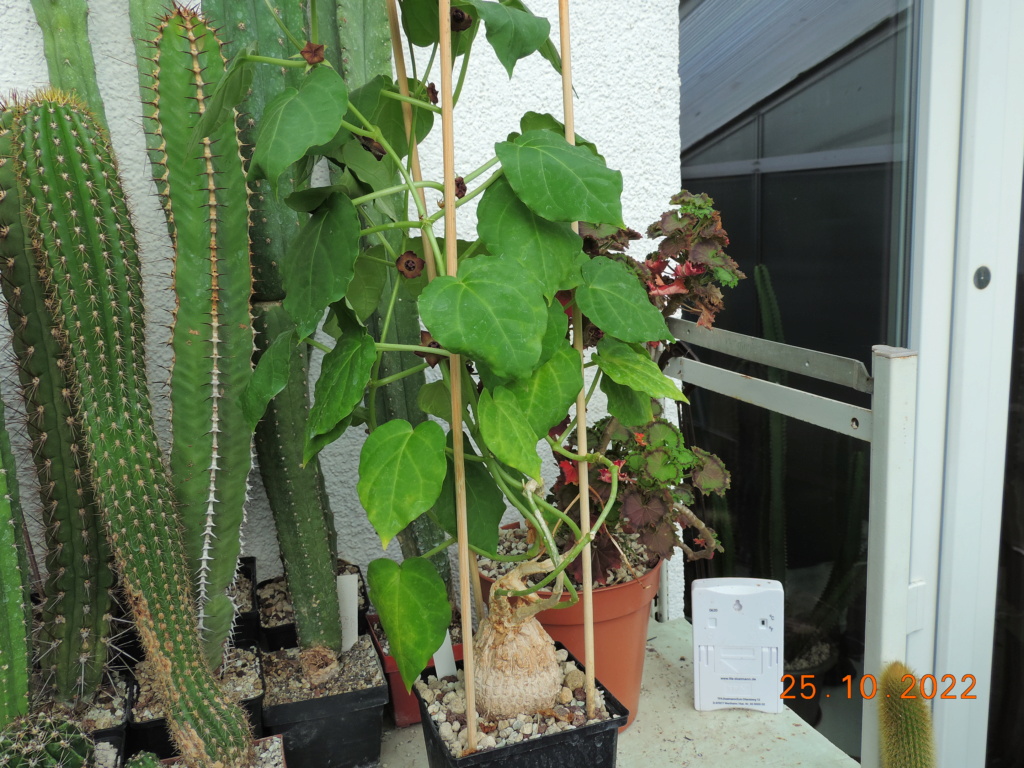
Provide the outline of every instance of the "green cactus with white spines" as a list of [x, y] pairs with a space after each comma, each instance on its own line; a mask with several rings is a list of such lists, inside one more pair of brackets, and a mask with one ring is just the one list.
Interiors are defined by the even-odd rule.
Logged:
[[129, 758], [125, 764], [124, 768], [159, 768], [160, 764], [159, 758], [151, 752], [140, 752]]
[[174, 249], [173, 277], [176, 300], [171, 342], [174, 355], [170, 377], [171, 429], [170, 469], [185, 530], [186, 552], [195, 581], [205, 652], [212, 667], [220, 666], [223, 643], [230, 631], [234, 608], [226, 592], [234, 577], [241, 546], [240, 534], [251, 466], [251, 432], [243, 416], [239, 396], [250, 376], [254, 340], [248, 305], [253, 283], [249, 263], [248, 194], [235, 124], [230, 120], [190, 149], [191, 133], [225, 68], [218, 38], [203, 18], [188, 9], [178, 8], [157, 23], [152, 55], [152, 81], [145, 116], [150, 158]]
[[137, 244], [107, 138], [72, 99], [51, 91], [12, 106], [10, 139], [18, 190], [24, 204], [24, 219], [39, 269], [46, 282], [47, 301], [69, 364], [72, 394], [78, 405], [97, 499], [126, 596], [133, 613], [146, 655], [158, 671], [155, 683], [167, 709], [168, 721], [178, 749], [190, 764], [204, 768], [222, 765], [247, 766], [253, 755], [245, 712], [224, 698], [202, 656], [191, 578], [181, 537], [181, 523], [157, 442], [150, 408], [143, 346], [144, 318]]
[[45, 714], [36, 714], [29, 717], [19, 718], [0, 731], [0, 768], [90, 768], [94, 746], [92, 740], [74, 721]]
[[[47, 577], [42, 589], [42, 619], [36, 653], [45, 681], [61, 700], [90, 696], [102, 683], [108, 654], [112, 577], [109, 549], [94, 500], [74, 404], [71, 398], [61, 350], [46, 308], [44, 291], [33, 266], [19, 256], [26, 247], [17, 196], [11, 193], [0, 199], [0, 286], [4, 295], [23, 400], [43, 512]], [[14, 188], [13, 168], [0, 156], [0, 187]], [[4, 154], [7, 127], [0, 125], [0, 155]]]
[[31, 618], [27, 578], [28, 572], [21, 543], [23, 532], [23, 520], [19, 499], [15, 464], [5, 425], [4, 406], [0, 400], [0, 728], [28, 711], [28, 697], [31, 656], [30, 636]]

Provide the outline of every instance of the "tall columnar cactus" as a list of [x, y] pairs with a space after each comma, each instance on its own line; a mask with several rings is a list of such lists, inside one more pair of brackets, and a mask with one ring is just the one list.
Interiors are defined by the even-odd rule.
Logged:
[[73, 721], [44, 714], [37, 714], [30, 717], [19, 718], [0, 731], [0, 768], [87, 768], [92, 765], [93, 743], [89, 736]]
[[233, 606], [226, 594], [237, 567], [251, 459], [251, 432], [243, 416], [239, 394], [249, 380], [254, 342], [248, 302], [252, 291], [248, 234], [248, 196], [236, 128], [232, 120], [191, 148], [192, 128], [209, 105], [211, 95], [225, 68], [217, 36], [200, 15], [180, 7], [159, 22], [153, 43], [151, 96], [145, 110], [150, 158], [174, 248], [174, 286], [176, 301], [171, 341], [174, 357], [170, 380], [172, 446], [170, 452], [171, 472], [185, 530], [186, 554], [195, 579], [205, 651], [212, 666], [218, 666], [233, 617]]
[[913, 698], [902, 698], [908, 687], [919, 679], [903, 662], [895, 661], [886, 665], [879, 679], [878, 708], [880, 731], [880, 751], [882, 768], [934, 768], [936, 761], [931, 716], [928, 701], [920, 696]]
[[[67, 700], [90, 695], [101, 684], [108, 654], [112, 576], [109, 550], [93, 496], [90, 474], [85, 459], [75, 404], [71, 397], [60, 341], [54, 336], [42, 286], [33, 265], [21, 257], [26, 245], [20, 219], [18, 195], [9, 194], [0, 199], [0, 286], [4, 295], [23, 399], [44, 516], [47, 578], [42, 587], [42, 619], [37, 655], [47, 684], [52, 685], [58, 697]], [[14, 188], [13, 165], [0, 156], [0, 186]], [[0, 123], [0, 155], [4, 155], [8, 129]]]
[[171, 732], [184, 758], [194, 766], [249, 765], [253, 753], [245, 712], [225, 699], [206, 665], [200, 645], [193, 589], [181, 536], [181, 523], [157, 442], [149, 402], [143, 345], [144, 317], [137, 246], [108, 140], [81, 106], [69, 97], [52, 91], [11, 106], [11, 153], [33, 254], [45, 282], [51, 315], [58, 324], [73, 383], [72, 396], [78, 402], [95, 491], [123, 586], [147, 655], [157, 671], [155, 686], [165, 704]]
[[27, 711], [30, 658], [30, 625], [31, 619], [26, 567], [21, 546], [22, 520], [17, 488], [16, 469], [5, 426], [3, 404], [0, 400], [0, 728]]

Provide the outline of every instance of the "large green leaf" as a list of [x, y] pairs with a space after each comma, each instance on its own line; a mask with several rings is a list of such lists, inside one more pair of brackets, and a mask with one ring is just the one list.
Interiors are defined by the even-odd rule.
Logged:
[[[467, 508], [467, 531], [470, 544], [491, 554], [496, 554], [499, 536], [499, 526], [506, 508], [505, 498], [484, 464], [476, 461], [465, 461], [465, 472]], [[439, 526], [453, 536], [457, 535], [454, 462], [448, 457], [448, 469], [440, 496], [430, 512], [431, 516]], [[467, 455], [476, 455], [467, 439], [464, 444]], [[448, 434], [448, 445], [452, 445], [452, 433]]]
[[546, 363], [555, 353], [568, 344], [567, 335], [569, 318], [562, 304], [555, 300], [548, 306], [548, 320], [542, 344], [542, 350], [539, 365]]
[[600, 369], [604, 373], [616, 383], [655, 398], [667, 397], [682, 402], [688, 402], [674, 381], [663, 374], [654, 361], [644, 352], [609, 336], [605, 336], [597, 343], [598, 353], [593, 359]]
[[300, 339], [313, 333], [327, 306], [344, 296], [352, 279], [359, 250], [360, 225], [357, 213], [350, 200], [339, 192], [332, 195], [316, 210], [294, 238], [280, 267], [286, 293], [284, 307], [295, 321]]
[[538, 50], [548, 39], [550, 25], [547, 20], [534, 15], [524, 7], [516, 8], [505, 4], [483, 0], [465, 0], [475, 8], [484, 22], [486, 30], [486, 38], [494, 50], [497, 57], [511, 78], [516, 61]]
[[371, 561], [366, 572], [370, 598], [377, 610], [405, 686], [408, 690], [443, 641], [452, 617], [445, 584], [431, 563], [423, 558], [414, 557], [406, 559], [400, 564], [384, 557]]
[[510, 142], [497, 143], [495, 150], [516, 195], [537, 214], [551, 221], [605, 223], [623, 227], [621, 206], [622, 174], [607, 167], [604, 162], [586, 147], [571, 145], [562, 137], [548, 130], [530, 130]]
[[529, 275], [521, 273], [500, 256], [488, 255], [474, 258], [463, 264], [457, 277], [438, 277], [424, 290], [419, 300], [420, 311], [425, 325], [432, 335], [445, 349], [479, 359], [500, 378], [523, 378], [532, 373], [541, 355], [541, 345], [548, 323], [547, 306], [544, 300], [541, 283]]
[[366, 332], [344, 334], [331, 351], [324, 356], [320, 374], [315, 385], [315, 399], [309, 415], [307, 429], [309, 438], [331, 432], [340, 422], [348, 417], [361, 400], [376, 359], [376, 351], [374, 341]]
[[287, 384], [289, 373], [291, 348], [297, 341], [294, 331], [290, 330], [274, 339], [261, 356], [242, 394], [242, 410], [250, 429], [254, 429], [266, 410], [271, 399], [281, 392]]
[[[390, 79], [381, 74], [349, 93], [349, 102], [369, 121], [380, 128], [385, 138], [398, 155], [405, 157], [408, 153], [408, 143], [401, 103], [394, 99], [382, 95], [382, 91], [398, 92], [398, 88]], [[413, 115], [417, 140], [421, 142], [433, 127], [433, 112], [413, 108]], [[409, 80], [410, 95], [426, 101], [425, 87], [419, 81]], [[355, 124], [361, 123], [351, 112], [347, 117], [348, 121]]]
[[538, 440], [527, 420], [515, 394], [508, 389], [498, 386], [492, 393], [486, 388], [480, 393], [478, 407], [479, 426], [485, 443], [498, 459], [540, 482], [541, 461], [536, 449]]
[[348, 107], [347, 89], [339, 74], [329, 67], [320, 66], [308, 73], [298, 89], [286, 88], [265, 107], [250, 166], [250, 174], [253, 179], [265, 178], [276, 187], [279, 176], [293, 163], [302, 158], [310, 147], [326, 143], [337, 134]]
[[431, 421], [423, 422], [414, 429], [408, 421], [395, 419], [381, 425], [370, 433], [365, 442], [360, 455], [357, 491], [368, 518], [386, 547], [393, 537], [433, 505], [439, 496], [446, 471], [444, 448], [445, 440], [444, 432], [440, 425]]
[[[551, 39], [549, 37], [538, 49], [541, 56], [551, 64], [555, 71], [561, 74], [561, 59], [558, 51]], [[503, 4], [509, 7], [524, 11], [530, 12], [522, 0], [502, 0]]]
[[543, 285], [544, 295], [550, 299], [557, 291], [571, 287], [575, 256], [582, 251], [582, 238], [572, 230], [568, 223], [550, 221], [537, 215], [517, 197], [507, 179], [499, 178], [485, 192], [478, 207], [478, 233], [491, 253], [506, 256], [516, 261], [525, 270], [539, 279]]
[[606, 396], [608, 412], [624, 426], [633, 427], [649, 424], [654, 419], [651, 397], [645, 393], [635, 391], [627, 386], [619, 384], [606, 375], [602, 375], [599, 386]]
[[[439, 17], [437, 0], [400, 0], [403, 28], [411, 44], [422, 47], [428, 47], [439, 42]], [[451, 4], [451, 8], [460, 8], [474, 16], [474, 23], [470, 29], [452, 33], [452, 45], [453, 55], [460, 55], [466, 52], [471, 44], [479, 25], [474, 9], [466, 2], [455, 0]]]
[[521, 410], [534, 434], [534, 442], [547, 434], [548, 430], [564, 418], [583, 386], [583, 381], [579, 354], [571, 347], [563, 346], [554, 356], [538, 369], [532, 377], [514, 382], [507, 387], [515, 396]]
[[585, 315], [605, 333], [627, 342], [642, 342], [671, 339], [664, 317], [650, 301], [646, 292], [637, 278], [624, 263], [599, 255], [585, 263], [582, 268], [583, 283], [576, 289], [576, 299]]
[[[539, 113], [531, 111], [527, 111], [520, 120], [520, 131], [524, 133], [534, 130], [550, 130], [560, 136], [565, 136], [565, 124], [549, 113]], [[595, 156], [604, 159], [597, 149], [596, 145], [578, 134], [575, 134], [574, 145], [583, 146], [591, 150]]]

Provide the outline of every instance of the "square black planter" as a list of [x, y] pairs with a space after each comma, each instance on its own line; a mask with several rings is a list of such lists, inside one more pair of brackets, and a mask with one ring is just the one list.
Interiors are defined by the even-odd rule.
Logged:
[[[618, 729], [626, 723], [629, 711], [598, 682], [610, 715], [609, 719], [549, 735], [538, 736], [513, 744], [480, 751], [464, 757], [454, 757], [440, 736], [437, 724], [427, 711], [427, 706], [414, 685], [414, 690], [420, 711], [429, 768], [614, 768], [616, 760]], [[567, 658], [582, 667], [577, 660], [570, 654]]]
[[378, 765], [380, 758], [384, 707], [388, 700], [388, 689], [386, 683], [362, 690], [304, 701], [264, 707], [263, 718], [265, 735], [283, 735], [285, 754], [290, 765], [314, 768], [370, 768]]
[[239, 561], [238, 573], [246, 577], [249, 581], [250, 611], [236, 613], [232, 627], [232, 643], [237, 647], [251, 647], [259, 644], [260, 627], [259, 614], [256, 591], [256, 558], [251, 556], [242, 556]]

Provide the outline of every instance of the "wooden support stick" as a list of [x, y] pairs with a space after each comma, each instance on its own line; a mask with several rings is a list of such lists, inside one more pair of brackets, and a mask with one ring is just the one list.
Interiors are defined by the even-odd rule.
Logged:
[[[408, 79], [396, 5], [396, 0], [386, 0], [391, 44], [395, 64], [397, 81], [400, 93], [404, 96], [409, 97]], [[413, 132], [412, 117], [412, 104], [401, 102], [409, 150], [410, 166], [413, 179], [416, 183], [422, 181], [422, 173], [419, 160], [417, 140]], [[425, 230], [421, 230], [424, 257], [428, 278], [428, 282], [436, 277], [436, 265], [433, 258], [429, 256], [431, 244]], [[424, 188], [420, 187], [416, 191], [425, 209], [426, 205]]]
[[[587, 542], [582, 551], [582, 591], [584, 626], [584, 660], [586, 680], [586, 706], [588, 719], [594, 718], [596, 713], [596, 699], [592, 562], [590, 540], [590, 525], [589, 463], [581, 461], [578, 466], [580, 497], [580, 524], [581, 534]], [[559, 0], [559, 27], [562, 68], [563, 119], [565, 126], [565, 138], [571, 144], [575, 143], [569, 15], [569, 0]], [[577, 452], [581, 455], [588, 454], [586, 407], [586, 386], [577, 394]], [[573, 344], [580, 356], [581, 372], [584, 361], [583, 320], [579, 305], [574, 305], [572, 317], [573, 327]], [[578, 233], [578, 223], [574, 222], [571, 227]]]
[[[473, 567], [468, 544], [468, 535], [462, 413], [462, 369], [461, 356], [453, 354], [449, 359], [452, 420], [453, 450], [460, 585], [460, 597], [462, 618], [464, 675], [468, 736], [467, 751], [471, 753], [476, 750], [477, 734], [477, 713], [475, 701], [475, 671], [473, 645], [470, 574]], [[455, 276], [457, 272], [456, 198], [454, 160], [454, 150], [452, 60], [450, 0], [439, 0], [439, 14], [441, 65], [441, 81], [440, 96], [442, 112], [443, 163], [446, 270], [449, 276]]]

